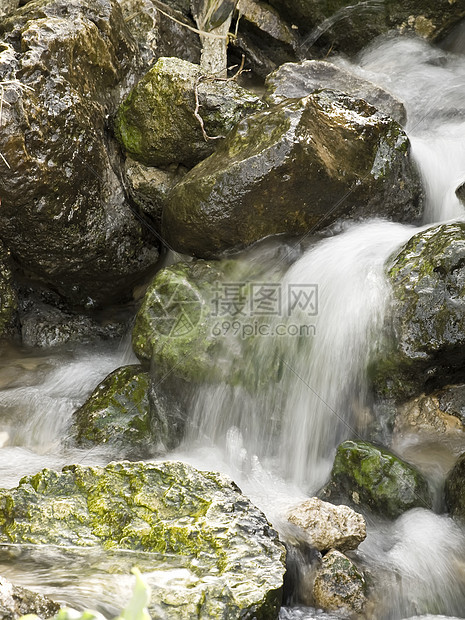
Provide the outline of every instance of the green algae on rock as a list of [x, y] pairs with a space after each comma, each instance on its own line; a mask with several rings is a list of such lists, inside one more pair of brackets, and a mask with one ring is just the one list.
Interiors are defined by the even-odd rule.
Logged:
[[[182, 600], [183, 583], [177, 574], [182, 590], [177, 596], [176, 615], [170, 615], [170, 591], [156, 599], [167, 618], [253, 618], [268, 620], [277, 617], [284, 571], [284, 548], [263, 514], [251, 504], [230, 479], [219, 474], [199, 471], [188, 465], [177, 462], [145, 463], [120, 462], [101, 467], [66, 466], [61, 473], [45, 469], [35, 475], [23, 478], [16, 489], [0, 491], [0, 542], [20, 544], [99, 547], [161, 553], [189, 559], [190, 570], [197, 578], [197, 590], [203, 603], [194, 608], [196, 614], [188, 615]], [[214, 606], [218, 615], [207, 615]], [[187, 586], [190, 574], [185, 574]]]
[[205, 140], [199, 119], [195, 117], [196, 101], [196, 89], [200, 106], [199, 110], [207, 135], [214, 138], [223, 136], [246, 115], [256, 111], [265, 105], [256, 96], [232, 81], [217, 80], [203, 76], [199, 66], [177, 58], [160, 58], [148, 73], [142, 78], [119, 108], [115, 124], [117, 136], [129, 155], [142, 163], [152, 166], [165, 166], [175, 163], [191, 167], [212, 153], [218, 140]]
[[427, 482], [419, 471], [387, 450], [364, 441], [347, 440], [338, 446], [329, 482], [320, 493], [321, 499], [336, 501], [347, 499], [351, 505], [356, 505], [359, 510], [365, 509], [393, 520], [409, 509], [416, 507], [431, 507], [431, 498]]
[[171, 193], [163, 215], [162, 234], [174, 249], [203, 258], [218, 256], [228, 250], [237, 250], [267, 236], [280, 233], [299, 234], [324, 228], [342, 217], [384, 216], [394, 220], [413, 221], [419, 218], [421, 211], [421, 190], [418, 176], [408, 157], [409, 143], [406, 135], [395, 121], [380, 114], [367, 103], [333, 91], [321, 91], [299, 100], [291, 100], [250, 116], [239, 123], [215, 153], [188, 172]]
[[163, 438], [152, 438], [148, 394], [150, 380], [148, 373], [144, 372], [141, 366], [131, 365], [119, 368], [106, 377], [97, 387], [85, 403], [74, 414], [72, 433], [75, 437], [78, 444], [84, 446], [106, 444], [111, 444], [117, 446], [127, 454], [135, 452], [139, 454], [149, 453], [156, 446], [158, 442], [163, 443]]

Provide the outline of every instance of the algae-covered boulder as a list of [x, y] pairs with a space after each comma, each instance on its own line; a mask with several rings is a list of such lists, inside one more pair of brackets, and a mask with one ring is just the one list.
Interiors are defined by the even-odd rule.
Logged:
[[394, 519], [413, 507], [431, 507], [431, 498], [427, 482], [419, 471], [387, 450], [364, 441], [356, 441], [348, 440], [339, 445], [333, 465], [330, 480], [321, 493], [322, 499], [338, 500], [346, 498], [351, 504], [388, 518]]
[[337, 550], [332, 550], [323, 557], [322, 564], [316, 574], [313, 589], [313, 594], [316, 606], [327, 611], [336, 611], [345, 614], [361, 613], [366, 603], [367, 584], [364, 575], [356, 566], [353, 561]]
[[323, 2], [319, 0], [270, 0], [270, 4], [279, 10], [282, 16], [297, 26], [304, 35], [302, 52], [308, 52], [314, 45], [324, 50], [336, 50], [351, 53], [357, 52], [378, 35], [394, 29], [402, 33], [413, 33], [434, 42], [444, 36], [459, 21], [465, 16], [465, 2], [461, 0], [385, 0], [381, 2], [368, 2], [348, 0], [335, 0], [331, 2]]
[[162, 444], [163, 438], [152, 436], [152, 430], [149, 409], [148, 392], [150, 379], [148, 373], [144, 372], [141, 366], [131, 365], [119, 368], [106, 377], [97, 387], [85, 403], [74, 414], [72, 433], [78, 444], [84, 446], [106, 444], [111, 444], [123, 450], [126, 455], [136, 453], [140, 455], [149, 453], [156, 447], [157, 443]]
[[465, 521], [465, 452], [458, 459], [451, 471], [448, 474], [445, 485], [445, 494], [446, 506], [452, 515], [464, 521]]
[[221, 370], [215, 369], [214, 352], [219, 343], [211, 332], [210, 316], [212, 309], [212, 293], [214, 285], [222, 275], [216, 267], [204, 261], [197, 261], [192, 263], [180, 263], [162, 270], [156, 275], [149, 287], [136, 317], [132, 338], [134, 353], [144, 362], [152, 362], [160, 376], [174, 369], [177, 375], [187, 380], [211, 378]]
[[[176, 58], [160, 58], [148, 73], [142, 78], [119, 108], [116, 120], [117, 135], [128, 154], [134, 159], [151, 166], [165, 166], [176, 163], [191, 167], [212, 153], [218, 140], [206, 140], [202, 132], [202, 121], [207, 135], [213, 138], [224, 136], [239, 120], [263, 106], [258, 98], [232, 81], [216, 80], [203, 75], [199, 66]], [[197, 112], [201, 119], [196, 117], [196, 96], [200, 107]]]
[[292, 508], [287, 515], [289, 521], [303, 530], [305, 534], [305, 538], [308, 543], [320, 551], [327, 551], [331, 549], [346, 550], [355, 549], [366, 537], [366, 525], [364, 517], [347, 506], [337, 506], [313, 497]]
[[73, 303], [90, 306], [130, 297], [133, 284], [157, 261], [158, 253], [154, 243], [126, 201], [118, 172], [119, 158], [109, 136], [108, 117], [116, 108], [127, 79], [136, 62], [137, 53], [116, 0], [38, 0], [26, 4], [0, 24], [0, 80], [9, 82], [4, 86], [0, 151], [7, 163], [0, 161], [0, 236], [28, 276], [47, 284]]
[[43, 618], [51, 618], [60, 608], [60, 604], [47, 597], [12, 583], [0, 575], [0, 617], [4, 620], [15, 620], [20, 617], [27, 614], [36, 614]]
[[416, 220], [421, 212], [420, 184], [408, 156], [408, 139], [398, 124], [390, 118], [381, 115], [369, 104], [332, 91], [321, 91], [304, 98], [279, 104], [270, 110], [259, 112], [241, 121], [213, 155], [196, 166], [173, 189], [163, 215], [162, 234], [176, 250], [202, 257], [210, 257], [251, 244], [261, 238], [278, 233], [299, 234], [323, 228], [342, 217], [383, 216], [396, 220]]
[[461, 372], [465, 358], [465, 281], [462, 268], [465, 257], [465, 223], [458, 222], [431, 227], [415, 235], [388, 261], [387, 271], [392, 287], [392, 298], [391, 313], [393, 334], [383, 358], [377, 364], [374, 373], [377, 389], [382, 393], [392, 394], [398, 398], [420, 395], [427, 382], [429, 389], [453, 383]]
[[267, 77], [265, 82], [266, 90], [265, 100], [275, 104], [280, 102], [287, 98], [301, 98], [321, 89], [325, 88], [338, 90], [357, 99], [363, 99], [382, 113], [391, 117], [403, 126], [406, 120], [406, 111], [404, 105], [390, 93], [371, 82], [353, 74], [346, 70], [326, 61], [306, 60], [299, 63], [285, 63]]
[[[154, 553], [153, 564], [177, 557], [184, 562], [184, 568], [176, 573], [179, 589], [177, 594], [169, 589], [161, 596], [164, 581], [158, 581], [156, 601], [159, 613], [153, 617], [209, 619], [219, 617], [232, 620], [238, 618], [270, 620], [277, 617], [284, 571], [284, 548], [263, 514], [251, 504], [230, 479], [219, 474], [199, 471], [180, 462], [142, 463], [119, 462], [100, 467], [67, 466], [60, 473], [46, 469], [35, 475], [23, 478], [17, 488], [0, 493], [0, 543], [93, 547], [104, 547], [108, 549], [126, 549]], [[190, 609], [189, 582], [194, 585], [198, 604]], [[185, 590], [187, 597], [183, 604], [182, 595]]]

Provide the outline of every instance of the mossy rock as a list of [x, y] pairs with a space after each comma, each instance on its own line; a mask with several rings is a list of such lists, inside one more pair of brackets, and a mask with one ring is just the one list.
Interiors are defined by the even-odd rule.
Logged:
[[216, 80], [203, 75], [199, 66], [177, 58], [160, 58], [148, 73], [142, 78], [119, 108], [115, 124], [117, 136], [128, 154], [133, 158], [149, 166], [165, 166], [175, 163], [191, 167], [212, 153], [218, 140], [206, 140], [203, 135], [200, 120], [195, 116], [196, 102], [196, 91], [200, 105], [199, 110], [207, 135], [213, 138], [224, 136], [245, 116], [259, 109], [264, 105], [256, 96], [232, 81]]
[[[278, 617], [284, 570], [284, 548], [263, 514], [246, 498], [229, 478], [215, 473], [199, 471], [180, 462], [140, 463], [119, 462], [100, 467], [67, 466], [60, 472], [45, 469], [35, 475], [23, 478], [16, 489], [2, 490], [0, 497], [0, 543], [26, 545], [49, 545], [125, 549], [153, 553], [154, 571], [162, 553], [188, 561], [181, 580], [178, 570], [179, 591], [173, 606], [169, 602], [172, 592], [156, 593], [159, 617], [208, 619], [214, 617], [229, 619], [243, 618], [269, 620]], [[191, 616], [186, 612], [191, 602], [188, 590], [183, 603], [182, 594], [194, 580], [199, 603]], [[213, 608], [216, 615], [208, 615]]]
[[364, 441], [347, 440], [338, 446], [329, 482], [320, 493], [322, 499], [333, 501], [346, 500], [360, 510], [366, 510], [393, 520], [409, 509], [416, 507], [430, 508], [432, 501], [427, 481], [418, 470], [387, 450]]
[[413, 221], [419, 218], [422, 207], [421, 190], [418, 176], [409, 159], [409, 142], [401, 127], [393, 120], [380, 114], [363, 100], [357, 100], [335, 91], [324, 90], [297, 100], [288, 100], [268, 110], [256, 113], [241, 121], [211, 156], [196, 166], [173, 188], [163, 214], [162, 234], [169, 244], [178, 251], [202, 258], [220, 257], [227, 251], [240, 249], [270, 235], [285, 233], [292, 235], [303, 234], [321, 229], [342, 218], [383, 216], [398, 221]]
[[388, 261], [386, 270], [392, 287], [393, 302], [391, 306], [392, 336], [379, 360], [371, 367], [377, 393], [399, 400], [421, 394], [425, 387], [429, 390], [456, 382], [460, 377], [465, 359], [465, 282], [463, 275], [463, 266], [465, 259], [465, 223], [458, 223], [437, 225], [416, 234]]
[[141, 455], [150, 453], [158, 443], [163, 443], [163, 438], [153, 437], [150, 418], [148, 394], [150, 379], [148, 373], [143, 371], [142, 367], [137, 365], [132, 365], [119, 368], [106, 377], [97, 387], [85, 403], [74, 413], [72, 432], [78, 444], [87, 447], [93, 445], [110, 444], [123, 450], [126, 455], [136, 453]]

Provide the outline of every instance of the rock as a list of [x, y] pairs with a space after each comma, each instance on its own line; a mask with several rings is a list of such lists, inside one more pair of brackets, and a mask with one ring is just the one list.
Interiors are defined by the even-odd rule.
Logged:
[[177, 3], [164, 0], [163, 5], [156, 6], [151, 0], [118, 0], [121, 8], [126, 25], [137, 43], [144, 74], [160, 57], [169, 56], [178, 57], [190, 62], [199, 63], [201, 46], [198, 34], [189, 29], [195, 26], [194, 22], [188, 18], [190, 12], [189, 1]]
[[316, 606], [327, 611], [338, 611], [345, 614], [361, 613], [366, 603], [366, 594], [367, 586], [363, 573], [359, 571], [354, 563], [338, 550], [332, 550], [323, 557], [321, 568], [317, 571], [313, 588], [313, 594]]
[[[398, 408], [394, 429], [395, 434], [418, 433], [446, 436], [453, 436], [464, 431], [465, 416], [461, 418], [462, 413], [458, 412], [457, 401], [465, 397], [464, 386], [457, 392], [453, 387], [427, 395], [423, 395], [407, 402]], [[460, 412], [464, 411], [460, 407]]]
[[152, 430], [149, 409], [148, 392], [150, 380], [148, 373], [144, 372], [141, 366], [131, 365], [119, 368], [106, 377], [97, 387], [88, 399], [73, 415], [73, 423], [72, 432], [78, 444], [85, 447], [93, 445], [110, 444], [127, 456], [146, 456], [156, 452], [157, 443], [163, 444], [164, 437], [152, 437]]
[[462, 267], [465, 256], [465, 223], [456, 222], [432, 227], [415, 235], [388, 261], [387, 270], [392, 287], [393, 301], [391, 305], [392, 327], [392, 338], [374, 372], [376, 385], [381, 386], [379, 391], [395, 395], [398, 400], [420, 395], [427, 386], [428, 391], [455, 382], [461, 373], [465, 357], [465, 280]]
[[340, 0], [330, 3], [323, 3], [318, 0], [269, 0], [271, 5], [277, 9], [283, 17], [299, 27], [300, 32], [305, 35], [301, 54], [320, 51], [327, 52], [334, 50], [352, 54], [357, 52], [377, 36], [392, 29], [402, 33], [413, 33], [431, 41], [437, 41], [446, 35], [452, 27], [465, 16], [465, 2], [461, 0], [418, 0], [406, 2], [402, 0], [387, 0], [381, 3], [355, 3], [350, 0]]
[[387, 450], [364, 441], [347, 440], [339, 445], [334, 462], [329, 482], [320, 494], [322, 498], [332, 500], [347, 499], [349, 503], [387, 518], [394, 519], [414, 507], [431, 507], [431, 498], [427, 481], [416, 469]]
[[177, 559], [185, 564], [182, 570], [178, 569], [167, 586], [167, 575], [156, 583], [157, 589], [149, 606], [154, 618], [223, 618], [230, 620], [237, 618], [277, 619], [284, 571], [284, 548], [263, 514], [246, 498], [229, 478], [215, 473], [198, 471], [180, 462], [140, 463], [119, 462], [100, 467], [66, 466], [61, 473], [45, 469], [33, 476], [23, 478], [16, 489], [2, 491], [0, 495], [0, 539], [2, 543], [42, 545], [75, 546], [87, 548], [128, 549], [153, 553], [153, 571], [162, 557]]
[[366, 525], [364, 517], [347, 506], [337, 506], [313, 497], [292, 509], [288, 514], [288, 520], [305, 531], [305, 537], [308, 543], [320, 551], [327, 551], [331, 549], [346, 550], [355, 549], [366, 537]]
[[0, 241], [0, 339], [13, 335], [16, 331], [16, 326], [18, 318], [18, 305], [17, 292], [13, 283], [13, 278], [10, 257], [3, 244]]
[[[119, 108], [116, 120], [116, 132], [127, 153], [133, 158], [149, 166], [165, 166], [181, 163], [189, 168], [214, 152], [217, 137], [225, 135], [240, 119], [263, 106], [259, 98], [232, 81], [216, 80], [202, 75], [199, 66], [176, 58], [160, 58], [154, 66], [134, 88]], [[207, 135], [215, 139], [205, 140], [199, 119], [195, 115], [197, 89], [200, 111]]]
[[0, 617], [3, 620], [15, 620], [20, 617], [27, 614], [36, 614], [45, 618], [49, 618], [60, 610], [60, 605], [47, 597], [24, 588], [13, 584], [3, 577], [0, 577]]
[[447, 476], [445, 484], [445, 497], [446, 505], [451, 515], [465, 521], [465, 453], [462, 453], [452, 469]]
[[287, 63], [281, 66], [267, 77], [265, 84], [267, 89], [265, 100], [272, 104], [277, 104], [288, 98], [301, 98], [321, 89], [335, 89], [355, 98], [364, 100], [383, 114], [389, 116], [403, 126], [406, 121], [406, 111], [404, 105], [392, 95], [370, 81], [361, 78], [329, 62], [312, 60], [308, 60], [298, 63]]
[[157, 260], [156, 239], [150, 238], [125, 199], [122, 184], [118, 175], [119, 157], [108, 131], [107, 118], [115, 109], [131, 72], [137, 64], [137, 54], [131, 37], [125, 26], [119, 6], [114, 0], [41, 0], [26, 4], [1, 24], [0, 79], [15, 82], [5, 87], [0, 150], [10, 167], [0, 161], [0, 191], [2, 198], [0, 217], [1, 237], [23, 271], [36, 280], [52, 287], [72, 304], [91, 306], [129, 298], [133, 286]]
[[321, 91], [304, 98], [280, 104], [270, 110], [259, 112], [241, 121], [213, 155], [196, 166], [173, 189], [163, 215], [162, 234], [172, 246], [179, 251], [201, 257], [217, 256], [228, 250], [237, 250], [269, 235], [284, 233], [301, 234], [321, 229], [342, 217], [384, 216], [392, 219], [412, 221], [417, 219], [421, 211], [421, 192], [417, 174], [408, 158], [408, 138], [396, 122], [379, 114], [368, 103], [331, 91]]
[[0, 0], [0, 18], [2, 18], [11, 14], [12, 13], [18, 8], [19, 4], [19, 0]]
[[20, 313], [21, 332], [22, 342], [26, 346], [42, 348], [51, 348], [70, 343], [86, 344], [100, 340], [106, 340], [118, 337], [123, 337], [127, 332], [129, 321], [128, 319], [121, 321], [116, 320], [100, 321], [90, 315], [70, 313], [46, 304], [36, 303], [25, 312]]
[[135, 203], [147, 217], [153, 225], [158, 234], [161, 228], [162, 213], [170, 191], [173, 187], [186, 173], [186, 169], [181, 166], [174, 166], [167, 170], [146, 166], [128, 157], [125, 163], [125, 171], [128, 183], [128, 190], [129, 194]]
[[280, 16], [277, 11], [265, 2], [257, 0], [238, 0], [236, 7], [238, 20], [236, 24], [237, 36], [230, 41], [230, 54], [238, 53], [238, 61], [241, 62], [241, 55], [244, 54], [245, 60], [245, 66], [248, 70], [252, 69], [255, 74], [263, 78], [281, 64], [297, 60], [296, 51], [299, 47], [300, 41], [294, 30]]

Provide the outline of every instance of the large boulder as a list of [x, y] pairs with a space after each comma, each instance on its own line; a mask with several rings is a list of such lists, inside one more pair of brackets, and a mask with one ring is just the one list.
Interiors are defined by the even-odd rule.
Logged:
[[3, 577], [0, 577], [0, 618], [3, 620], [16, 620], [22, 616], [29, 614], [36, 614], [43, 618], [50, 618], [60, 610], [60, 604], [52, 600], [47, 597], [29, 590], [20, 586], [15, 585]]
[[440, 39], [459, 21], [465, 16], [465, 2], [461, 0], [389, 0], [371, 3], [349, 0], [336, 0], [332, 2], [321, 2], [321, 0], [269, 0], [271, 5], [278, 9], [282, 16], [298, 26], [304, 36], [302, 48], [302, 53], [307, 53], [315, 46], [326, 51], [333, 50], [356, 53], [375, 37], [392, 29], [402, 32], [413, 33], [432, 41]]
[[465, 453], [462, 453], [448, 475], [445, 484], [445, 499], [447, 508], [453, 516], [465, 521]]
[[364, 517], [347, 506], [336, 506], [314, 497], [303, 502], [289, 511], [287, 517], [289, 521], [303, 530], [308, 543], [320, 551], [329, 551], [330, 549], [347, 550], [355, 549], [366, 537], [366, 523]]
[[0, 79], [9, 82], [4, 88], [0, 152], [6, 161], [0, 162], [0, 191], [2, 199], [0, 214], [0, 236], [24, 271], [30, 276], [49, 285], [72, 303], [89, 306], [130, 297], [132, 285], [156, 262], [158, 253], [154, 243], [126, 201], [118, 173], [119, 158], [109, 136], [107, 117], [113, 112], [137, 61], [137, 52], [116, 0], [40, 0], [27, 4], [1, 23]]
[[421, 394], [425, 387], [429, 390], [455, 382], [460, 377], [465, 359], [465, 280], [462, 267], [465, 259], [465, 223], [457, 222], [432, 227], [415, 235], [388, 261], [387, 270], [392, 287], [392, 303], [391, 307], [392, 335], [381, 360], [377, 363], [373, 375], [378, 392], [399, 399], [403, 399]]
[[301, 98], [321, 89], [334, 89], [358, 99], [363, 99], [382, 113], [393, 118], [400, 124], [404, 126], [406, 119], [406, 111], [403, 103], [388, 92], [371, 82], [363, 79], [327, 61], [307, 60], [299, 63], [285, 63], [267, 77], [265, 82], [266, 90], [265, 100], [274, 104], [279, 103], [287, 98]]
[[178, 588], [163, 587], [168, 577], [158, 581], [155, 596], [149, 607], [154, 617], [207, 619], [219, 617], [229, 620], [237, 618], [255, 618], [265, 620], [277, 619], [284, 571], [284, 548], [263, 514], [251, 504], [230, 479], [219, 474], [199, 471], [179, 462], [147, 463], [119, 462], [100, 467], [67, 466], [60, 473], [46, 469], [33, 476], [23, 478], [17, 488], [0, 493], [0, 542], [5, 543], [41, 545], [45, 544], [91, 548], [124, 549], [153, 553], [153, 571], [162, 557], [179, 559], [184, 568], [174, 575]]
[[[151, 166], [165, 166], [175, 163], [191, 167], [212, 153], [219, 138], [223, 137], [243, 117], [264, 106], [258, 97], [241, 87], [236, 82], [221, 80], [203, 75], [199, 66], [177, 58], [160, 58], [152, 68], [137, 84], [119, 108], [116, 120], [116, 133], [126, 151], [132, 158]], [[202, 122], [206, 137], [202, 130]]]
[[364, 575], [356, 566], [353, 561], [337, 550], [332, 550], [323, 557], [322, 564], [316, 574], [313, 589], [313, 595], [316, 606], [327, 611], [335, 611], [349, 615], [362, 613], [366, 603], [367, 584]]
[[162, 232], [167, 240], [176, 250], [201, 257], [216, 256], [227, 250], [238, 249], [269, 235], [282, 233], [299, 234], [324, 228], [342, 217], [384, 216], [394, 220], [411, 221], [418, 219], [421, 211], [421, 190], [417, 175], [408, 157], [409, 144], [406, 135], [396, 122], [380, 114], [367, 103], [333, 91], [321, 91], [299, 100], [289, 101], [253, 115], [240, 122], [214, 154], [191, 170], [173, 189], [163, 215]]
[[335, 501], [345, 500], [363, 510], [367, 510], [384, 517], [394, 519], [409, 509], [416, 507], [431, 507], [431, 497], [427, 482], [419, 471], [387, 450], [364, 441], [347, 440], [338, 446], [329, 482], [320, 494], [323, 498]]

